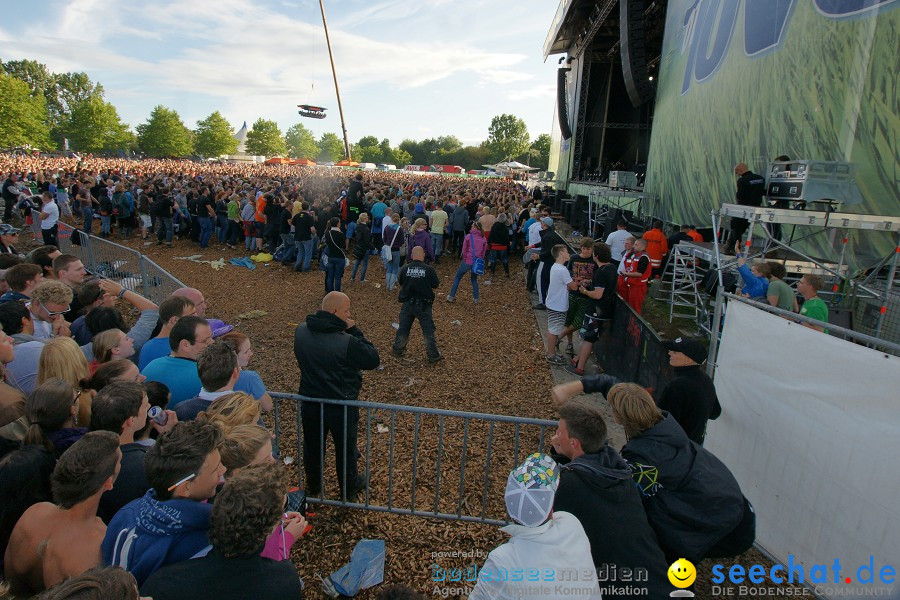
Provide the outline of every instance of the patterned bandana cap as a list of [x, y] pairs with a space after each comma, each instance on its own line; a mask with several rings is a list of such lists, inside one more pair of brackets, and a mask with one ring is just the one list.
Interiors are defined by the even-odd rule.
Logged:
[[545, 522], [551, 511], [555, 494], [559, 481], [557, 463], [547, 455], [534, 452], [522, 464], [511, 472], [508, 478], [505, 494], [505, 501], [510, 517], [515, 521], [527, 527], [536, 527]]

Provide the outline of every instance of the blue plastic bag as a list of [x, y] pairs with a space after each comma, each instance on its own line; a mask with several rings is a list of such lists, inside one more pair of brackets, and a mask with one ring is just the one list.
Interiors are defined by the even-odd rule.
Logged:
[[354, 596], [361, 590], [380, 584], [384, 581], [385, 549], [385, 542], [381, 540], [373, 540], [363, 539], [356, 544], [351, 554], [350, 562], [331, 574], [323, 583], [323, 591], [330, 596], [337, 597], [334, 593], [346, 596]]

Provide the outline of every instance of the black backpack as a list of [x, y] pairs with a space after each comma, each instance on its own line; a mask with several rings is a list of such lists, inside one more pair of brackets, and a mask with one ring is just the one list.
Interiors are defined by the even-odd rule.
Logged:
[[[706, 273], [701, 281], [701, 289], [712, 298], [716, 295], [719, 282], [718, 273], [717, 269], [712, 268]], [[732, 271], [724, 271], [722, 275], [723, 288], [726, 293], [734, 293], [737, 287], [737, 277]]]

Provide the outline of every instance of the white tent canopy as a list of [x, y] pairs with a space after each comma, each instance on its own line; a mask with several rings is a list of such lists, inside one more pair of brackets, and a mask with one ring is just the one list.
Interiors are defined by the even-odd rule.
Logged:
[[485, 167], [500, 171], [527, 171], [538, 170], [540, 169], [532, 167], [516, 161], [504, 161], [493, 165], [482, 165]]

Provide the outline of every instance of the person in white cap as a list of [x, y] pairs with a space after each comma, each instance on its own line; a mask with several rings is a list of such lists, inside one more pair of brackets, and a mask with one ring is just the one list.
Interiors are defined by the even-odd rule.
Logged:
[[[591, 556], [590, 543], [580, 522], [570, 512], [552, 512], [555, 493], [559, 483], [558, 469], [555, 460], [544, 454], [534, 453], [509, 474], [505, 495], [507, 510], [514, 523], [501, 528], [511, 537], [510, 541], [491, 551], [478, 575], [478, 580], [470, 596], [470, 600], [569, 597], [600, 599], [601, 595], [596, 573]], [[534, 582], [529, 576], [515, 581], [514, 572], [537, 573], [540, 580]]]

